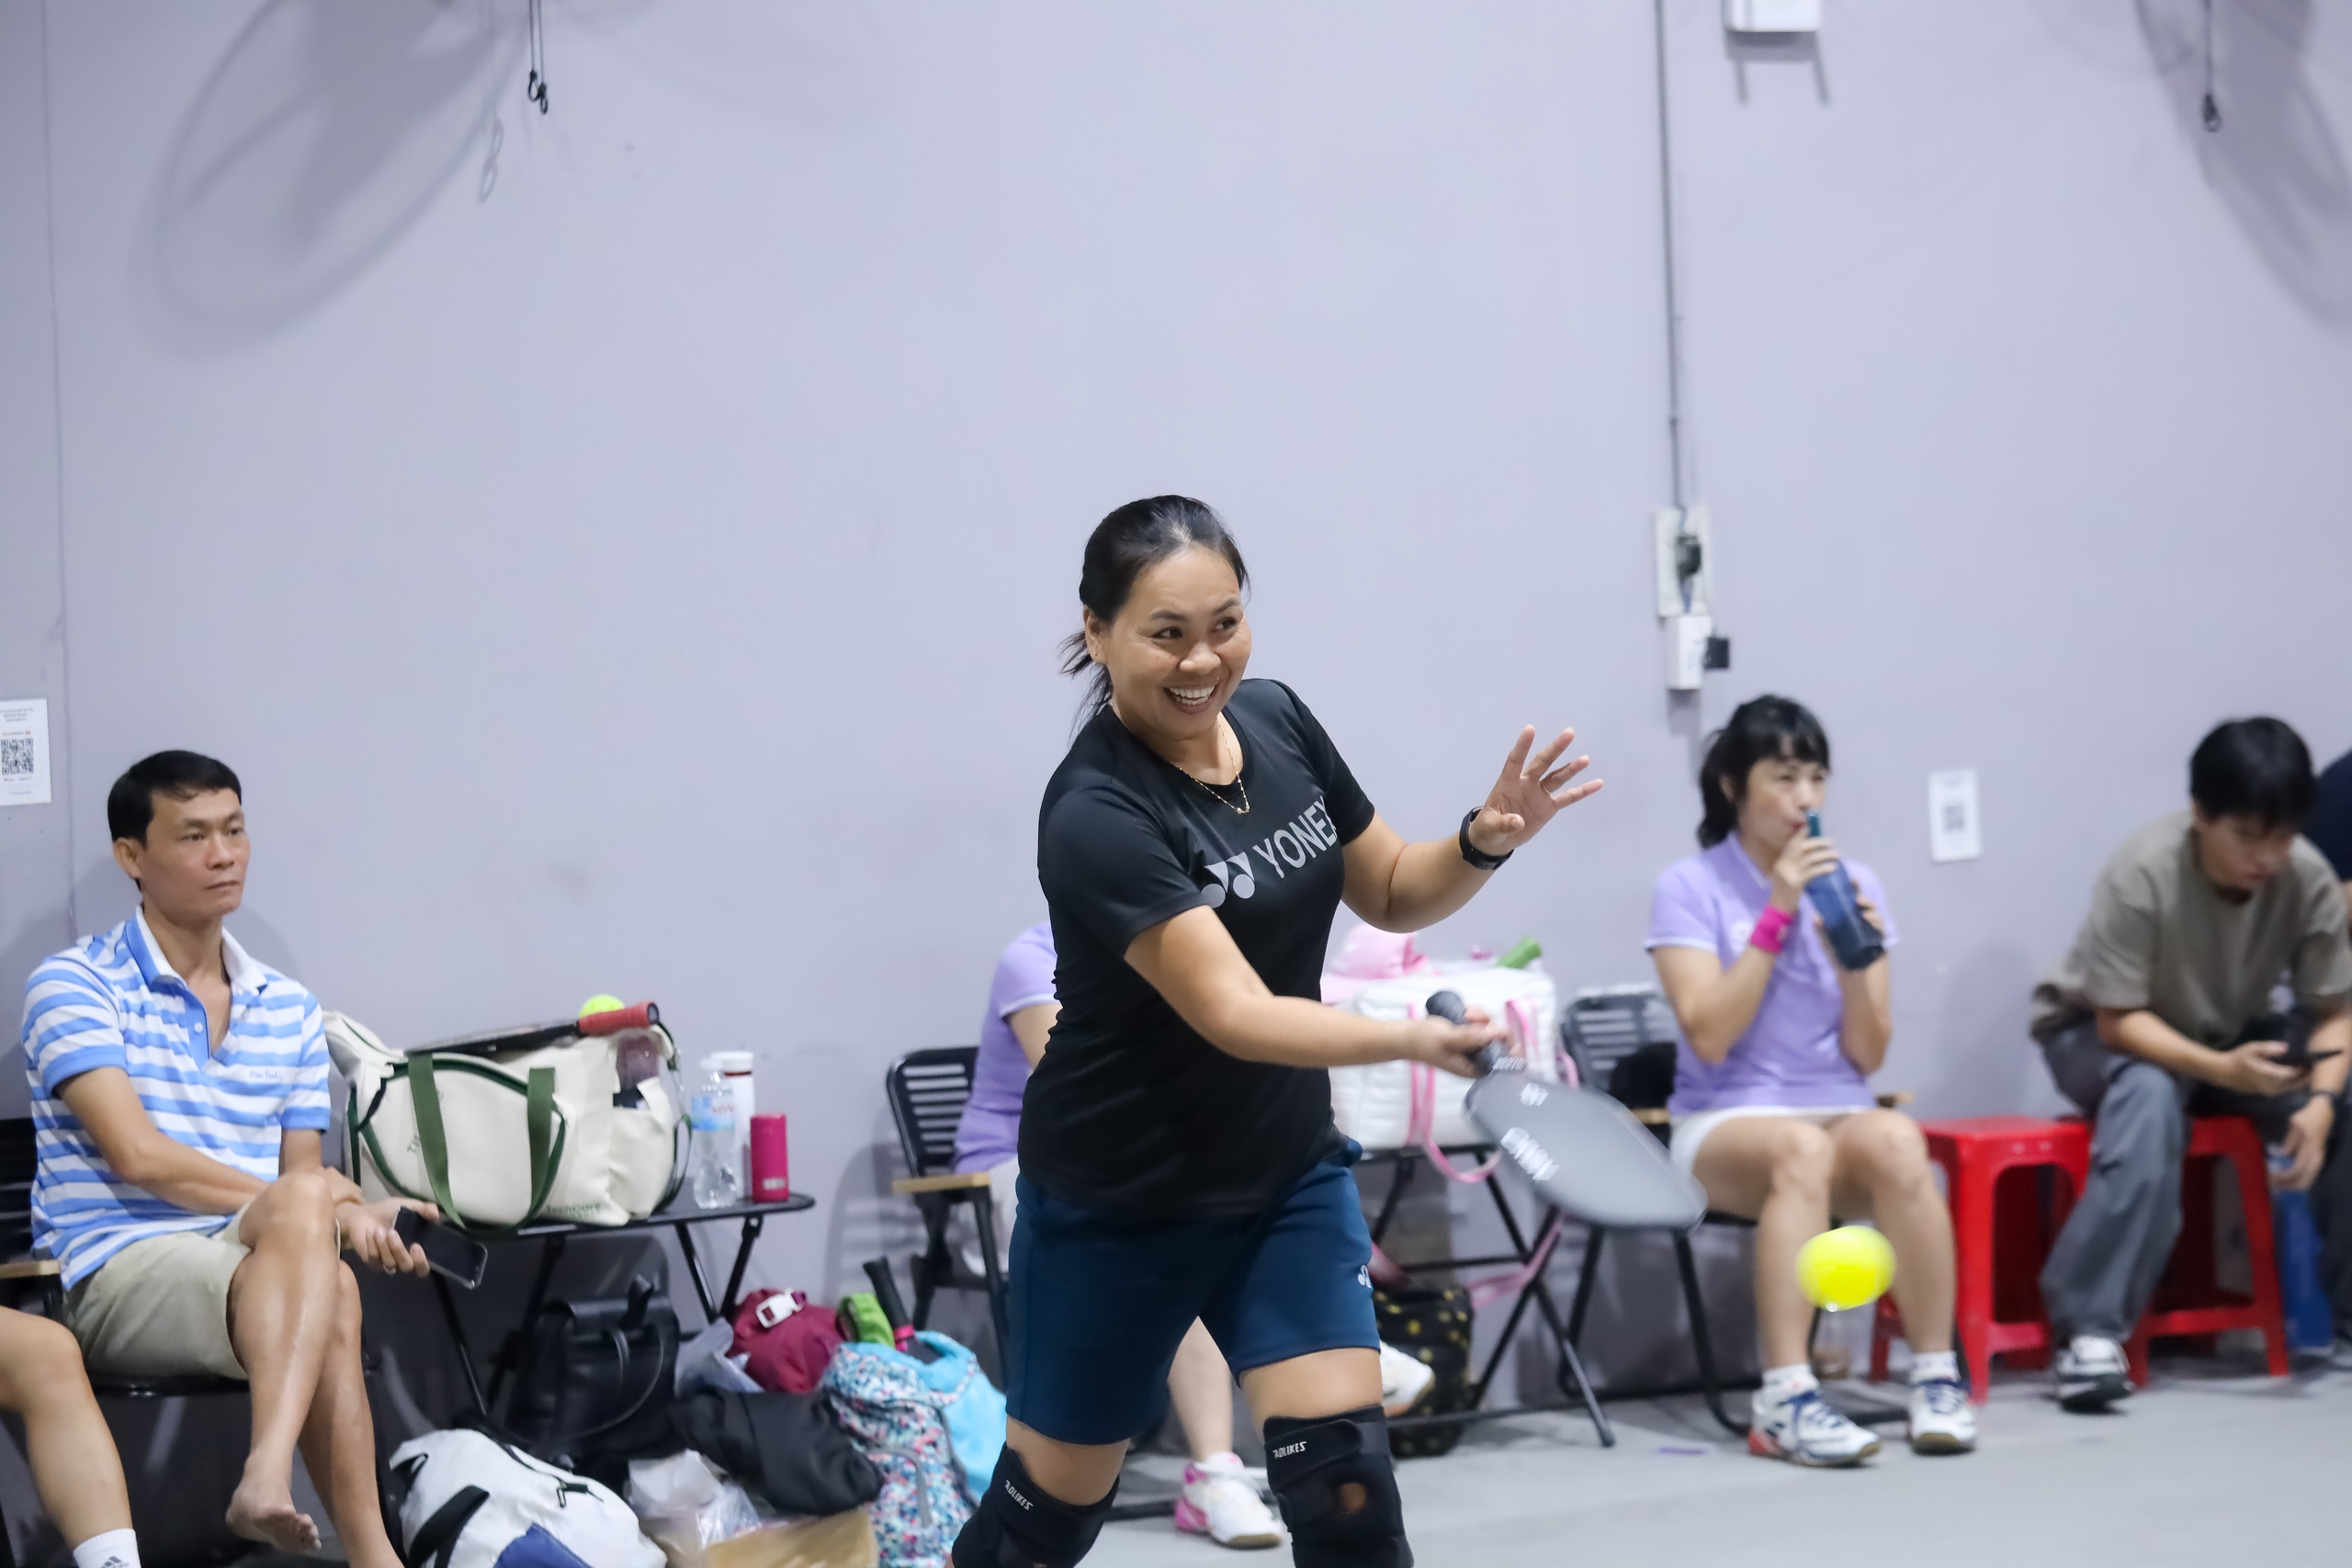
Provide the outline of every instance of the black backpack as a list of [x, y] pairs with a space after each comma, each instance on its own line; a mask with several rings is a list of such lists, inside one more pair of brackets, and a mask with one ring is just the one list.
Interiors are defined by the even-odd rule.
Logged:
[[[1428, 1366], [1436, 1376], [1430, 1388], [1411, 1416], [1443, 1414], [1466, 1409], [1470, 1403], [1472, 1330], [1475, 1312], [1468, 1291], [1459, 1285], [1440, 1286], [1405, 1285], [1374, 1287], [1374, 1299], [1377, 1333], [1383, 1341]], [[1458, 1424], [1441, 1424], [1390, 1431], [1390, 1448], [1397, 1458], [1447, 1454], [1459, 1441], [1464, 1428]]]
[[672, 1419], [679, 1335], [675, 1314], [666, 1296], [643, 1276], [634, 1279], [627, 1297], [550, 1302], [524, 1328], [515, 1383], [503, 1425], [532, 1455], [620, 1491], [625, 1484], [629, 1459], [677, 1451]]

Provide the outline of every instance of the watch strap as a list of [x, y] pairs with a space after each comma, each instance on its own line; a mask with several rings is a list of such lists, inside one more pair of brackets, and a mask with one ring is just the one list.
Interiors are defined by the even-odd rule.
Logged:
[[1467, 837], [1467, 829], [1481, 808], [1474, 807], [1463, 819], [1457, 834], [1458, 848], [1463, 860], [1473, 868], [1484, 872], [1490, 872], [1500, 868], [1515, 852], [1508, 852], [1498, 856], [1477, 850]]

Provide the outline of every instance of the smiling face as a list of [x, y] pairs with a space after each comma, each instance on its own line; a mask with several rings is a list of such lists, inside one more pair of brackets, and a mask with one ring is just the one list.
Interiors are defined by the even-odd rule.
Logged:
[[1107, 624], [1091, 611], [1084, 613], [1087, 652], [1109, 675], [1114, 709], [1126, 727], [1163, 751], [1196, 743], [1215, 734], [1217, 717], [1245, 671], [1250, 650], [1250, 635], [1235, 571], [1223, 556], [1215, 550], [1192, 546], [1166, 558], [1138, 574], [1124, 605]]
[[160, 790], [153, 794], [153, 813], [143, 840], [117, 839], [113, 851], [120, 867], [139, 885], [146, 905], [176, 925], [194, 928], [221, 918], [240, 907], [250, 852], [241, 799], [235, 791], [214, 789], [181, 801]]
[[1829, 770], [1818, 762], [1780, 757], [1763, 759], [1753, 765], [1737, 804], [1740, 834], [1771, 857], [1777, 857], [1794, 836], [1806, 831], [1806, 813], [1823, 808]]

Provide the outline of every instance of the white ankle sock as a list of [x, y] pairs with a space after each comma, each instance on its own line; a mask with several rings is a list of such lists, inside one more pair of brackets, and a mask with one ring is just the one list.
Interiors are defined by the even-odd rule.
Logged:
[[1761, 1393], [1769, 1404], [1780, 1404], [1799, 1393], [1818, 1388], [1818, 1382], [1809, 1365], [1802, 1362], [1781, 1367], [1766, 1369], [1762, 1373]]
[[1939, 1353], [1916, 1353], [1913, 1357], [1910, 1372], [1910, 1381], [1914, 1385], [1931, 1381], [1960, 1381], [1956, 1352], [1947, 1351]]
[[72, 1553], [75, 1568], [141, 1568], [134, 1530], [128, 1529], [104, 1532], [74, 1547]]

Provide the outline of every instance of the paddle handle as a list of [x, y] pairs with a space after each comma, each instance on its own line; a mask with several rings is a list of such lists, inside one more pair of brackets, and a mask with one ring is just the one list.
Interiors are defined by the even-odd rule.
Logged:
[[[1428, 1012], [1457, 1025], [1466, 1023], [1466, 1006], [1460, 995], [1450, 988], [1432, 993], [1424, 1005]], [[1482, 1076], [1493, 1073], [1503, 1054], [1498, 1043], [1489, 1043], [1475, 1054], [1473, 1060]]]

